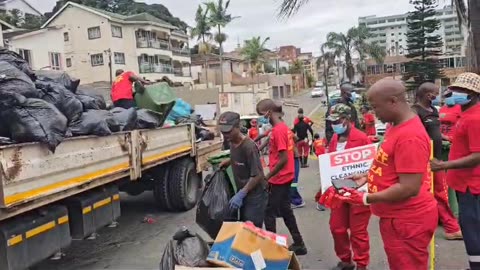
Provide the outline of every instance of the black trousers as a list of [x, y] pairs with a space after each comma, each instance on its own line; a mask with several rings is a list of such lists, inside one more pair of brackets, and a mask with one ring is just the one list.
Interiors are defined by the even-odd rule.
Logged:
[[135, 107], [136, 107], [136, 105], [135, 100], [131, 99], [121, 99], [114, 102], [113, 101], [114, 107], [120, 107], [125, 109], [129, 109]]
[[265, 219], [265, 226], [266, 230], [276, 233], [276, 217], [282, 217], [290, 233], [295, 244], [299, 245], [304, 244], [303, 239], [299, 231], [295, 216], [291, 207], [291, 201], [290, 192], [291, 182], [284, 184], [280, 185], [276, 185], [270, 184], [268, 202], [266, 210]]
[[240, 219], [244, 222], [249, 221], [253, 223], [256, 227], [261, 228], [263, 227], [266, 206], [267, 206], [268, 196], [267, 192], [263, 188], [259, 190], [247, 195], [247, 196], [244, 200], [242, 208], [240, 210]]

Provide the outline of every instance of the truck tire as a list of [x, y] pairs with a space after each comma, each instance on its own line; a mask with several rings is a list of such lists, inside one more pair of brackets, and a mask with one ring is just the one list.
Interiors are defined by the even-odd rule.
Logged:
[[169, 165], [164, 165], [154, 169], [155, 171], [152, 177], [154, 178], [153, 191], [154, 198], [158, 206], [161, 210], [170, 211], [172, 210], [172, 205], [170, 201], [168, 179], [169, 179], [170, 169], [171, 169]]
[[171, 204], [174, 211], [186, 211], [192, 209], [196, 204], [200, 196], [200, 189], [202, 185], [201, 181], [202, 181], [201, 177], [197, 173], [195, 163], [189, 157], [172, 164], [169, 174], [169, 193], [171, 200]]

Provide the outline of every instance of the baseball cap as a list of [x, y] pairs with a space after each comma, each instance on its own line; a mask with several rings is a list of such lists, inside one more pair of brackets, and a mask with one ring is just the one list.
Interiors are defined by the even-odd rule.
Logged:
[[343, 117], [346, 117], [350, 118], [351, 116], [351, 109], [349, 106], [342, 103], [339, 103], [331, 107], [329, 116], [327, 118], [328, 121], [336, 121]]
[[475, 73], [466, 72], [459, 75], [453, 84], [450, 85], [448, 91], [444, 94], [447, 95], [451, 92], [452, 92], [452, 88], [461, 88], [476, 92], [476, 93], [480, 93], [480, 75], [475, 74]]
[[234, 127], [239, 125], [240, 121], [240, 115], [237, 113], [229, 111], [222, 113], [219, 118], [218, 124], [220, 128], [220, 131], [223, 132], [227, 133], [231, 131]]

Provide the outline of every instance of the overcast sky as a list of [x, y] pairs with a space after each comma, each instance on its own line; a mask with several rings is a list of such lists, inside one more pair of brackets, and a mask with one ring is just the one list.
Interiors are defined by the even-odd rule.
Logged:
[[[277, 7], [280, 0], [231, 0], [230, 11], [232, 15], [241, 17], [231, 23], [225, 30], [228, 35], [226, 50], [235, 49], [238, 38], [241, 43], [252, 36], [271, 37], [267, 45], [271, 49], [283, 45], [294, 45], [301, 48], [305, 52], [312, 52], [318, 56], [320, 44], [325, 41], [326, 34], [331, 31], [345, 31], [350, 27], [358, 23], [358, 17], [371, 15], [384, 16], [408, 12], [412, 7], [407, 0], [312, 0], [293, 17], [286, 21], [279, 21], [276, 16]], [[174, 16], [178, 17], [193, 26], [195, 12], [198, 5], [206, 0], [146, 0], [143, 2], [154, 3], [160, 3], [166, 6]], [[27, 0], [43, 12], [51, 10], [57, 0]], [[446, 5], [451, 1], [445, 1]]]

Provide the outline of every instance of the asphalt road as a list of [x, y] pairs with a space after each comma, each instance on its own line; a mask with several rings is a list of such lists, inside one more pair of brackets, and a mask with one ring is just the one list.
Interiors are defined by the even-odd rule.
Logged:
[[[44, 261], [30, 270], [94, 270], [101, 269], [130, 270], [158, 269], [159, 262], [166, 244], [173, 234], [182, 226], [186, 226], [191, 229], [203, 233], [195, 224], [195, 209], [185, 213], [167, 213], [157, 210], [154, 203], [152, 194], [148, 192], [136, 197], [130, 197], [125, 194], [121, 195], [122, 216], [119, 220], [119, 226], [115, 228], [105, 228], [99, 231], [98, 237], [94, 240], [75, 241], [65, 252], [65, 257], [58, 261]], [[315, 209], [314, 196], [319, 186], [318, 165], [315, 160], [310, 160], [310, 168], [301, 170], [300, 191], [307, 203], [305, 208], [295, 210], [300, 229], [303, 234], [309, 250], [309, 254], [300, 258], [303, 269], [309, 269], [326, 270], [336, 264], [337, 259], [334, 253], [332, 238], [329, 229], [329, 211], [320, 212]], [[467, 268], [467, 261], [462, 241], [448, 242], [442, 239], [443, 231], [440, 227], [437, 232], [436, 251], [436, 270], [458, 270]], [[378, 218], [372, 217], [369, 228], [371, 244], [371, 263], [369, 269], [376, 270], [388, 269], [381, 239], [379, 235]], [[300, 96], [298, 100], [307, 113], [317, 107], [320, 99], [311, 99], [308, 94]], [[141, 222], [147, 215], [156, 221], [152, 224]], [[281, 233], [288, 234], [281, 220], [278, 224]]]

